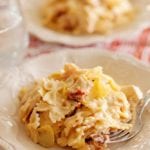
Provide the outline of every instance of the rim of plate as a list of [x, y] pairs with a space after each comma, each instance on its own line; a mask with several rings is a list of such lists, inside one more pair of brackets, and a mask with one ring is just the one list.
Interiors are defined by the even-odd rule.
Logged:
[[68, 55], [70, 56], [76, 53], [76, 54], [78, 53], [82, 55], [84, 55], [88, 53], [89, 56], [89, 53], [98, 53], [99, 55], [113, 58], [115, 61], [115, 59], [125, 61], [141, 69], [143, 69], [149, 72], [150, 74], [150, 66], [149, 64], [144, 62], [145, 61], [140, 60], [129, 54], [127, 54], [120, 52], [116, 52], [108, 51], [107, 49], [93, 48], [80, 48], [76, 50], [69, 48], [65, 48], [67, 49], [53, 51], [46, 53], [41, 53], [40, 55], [34, 56], [28, 59], [30, 60], [27, 61], [31, 61], [35, 59], [39, 59], [40, 57], [44, 57], [48, 55], [58, 55], [56, 54]]

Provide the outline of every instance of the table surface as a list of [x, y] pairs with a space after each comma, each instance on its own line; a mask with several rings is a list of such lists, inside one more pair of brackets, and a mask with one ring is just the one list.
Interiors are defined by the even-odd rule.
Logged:
[[98, 43], [94, 43], [89, 45], [81, 46], [77, 46], [67, 45], [55, 43], [50, 43], [42, 41], [34, 36], [32, 35], [30, 35], [30, 40], [29, 49], [27, 52], [27, 53], [26, 57], [31, 58], [29, 57], [34, 57], [38, 55], [40, 55], [44, 53], [49, 53], [58, 50], [62, 50], [68, 48], [74, 49], [74, 50], [87, 48], [88, 47], [92, 47], [94, 51], [94, 48], [99, 48], [100, 50], [104, 50], [111, 51], [115, 53], [122, 53], [130, 55], [135, 57], [143, 62], [147, 64], [150, 64], [150, 26], [149, 28], [143, 29], [139, 34], [134, 37], [127, 39], [114, 39], [111, 41], [107, 42], [103, 41]]

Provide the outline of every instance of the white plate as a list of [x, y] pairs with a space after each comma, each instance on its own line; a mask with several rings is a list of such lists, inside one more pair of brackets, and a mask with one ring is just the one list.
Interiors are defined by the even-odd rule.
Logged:
[[52, 42], [56, 42], [71, 45], [77, 45], [77, 46], [81, 45], [85, 45], [89, 44], [94, 43], [105, 40], [111, 40], [115, 38], [130, 38], [136, 34], [140, 33], [142, 29], [147, 27], [150, 25], [149, 21], [150, 15], [150, 0], [132, 0], [133, 5], [138, 7], [140, 12], [137, 16], [137, 20], [136, 18], [129, 26], [122, 29], [116, 29], [112, 34], [108, 35], [98, 35], [80, 36], [76, 36], [59, 33], [52, 30], [48, 29], [42, 25], [40, 16], [41, 10], [40, 12], [41, 7], [49, 0], [30, 0], [30, 2], [27, 0], [20, 0], [21, 2], [26, 21], [27, 21], [27, 27], [30, 32], [35, 35], [41, 39], [45, 41]]
[[[16, 95], [19, 88], [23, 85], [28, 83], [35, 79], [37, 79], [47, 75], [52, 72], [61, 69], [65, 63], [71, 62], [76, 64], [81, 67], [86, 68], [93, 67], [99, 65], [103, 66], [105, 72], [112, 76], [118, 83], [123, 84], [134, 84], [138, 86], [145, 92], [150, 88], [150, 68], [140, 63], [136, 60], [131, 57], [128, 57], [124, 55], [119, 55], [103, 52], [99, 50], [94, 49], [86, 49], [88, 50], [75, 51], [71, 51], [73, 50], [54, 52], [46, 55], [42, 55], [31, 59], [25, 62], [17, 68], [13, 70], [12, 76], [8, 81], [4, 88], [0, 88], [0, 136], [2, 137], [10, 143], [13, 144], [16, 150], [47, 150], [35, 144], [28, 138], [18, 120], [17, 105]], [[112, 146], [112, 150], [150, 150], [150, 141], [149, 143], [150, 135], [150, 113], [147, 109], [144, 116], [144, 120], [145, 124], [143, 129], [140, 134], [130, 141], [126, 143], [115, 145]], [[48, 150], [58, 150], [58, 148], [52, 148]]]

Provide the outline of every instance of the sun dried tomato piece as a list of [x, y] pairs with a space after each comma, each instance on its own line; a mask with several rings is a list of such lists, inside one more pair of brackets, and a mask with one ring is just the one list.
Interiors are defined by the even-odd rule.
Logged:
[[85, 95], [85, 92], [79, 89], [77, 91], [73, 92], [69, 92], [68, 95], [68, 99], [71, 100], [77, 101], [81, 101]]

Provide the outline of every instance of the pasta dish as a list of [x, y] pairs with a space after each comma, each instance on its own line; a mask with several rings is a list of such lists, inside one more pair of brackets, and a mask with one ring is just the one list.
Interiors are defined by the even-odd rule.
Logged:
[[63, 70], [59, 72], [51, 74], [47, 77], [35, 82], [28, 86], [21, 89], [19, 96], [20, 103], [19, 114], [20, 118], [26, 129], [28, 135], [32, 140], [32, 141], [41, 145], [45, 147], [51, 147], [55, 145], [62, 147], [68, 147], [79, 150], [104, 150], [107, 146], [107, 141], [109, 141], [109, 135], [119, 130], [128, 130], [132, 128], [132, 124], [128, 123], [134, 116], [139, 97], [140, 91], [137, 87], [132, 85], [126, 86], [121, 86], [116, 83], [111, 77], [103, 73], [102, 67], [97, 67], [90, 69], [82, 69], [73, 64], [66, 64]]
[[115, 28], [122, 26], [124, 26], [132, 20], [134, 16], [134, 8], [130, 0], [48, 0], [48, 1], [42, 10], [42, 21], [45, 27], [56, 30], [56, 31], [68, 33], [76, 35], [89, 34], [105, 34], [112, 31]]

